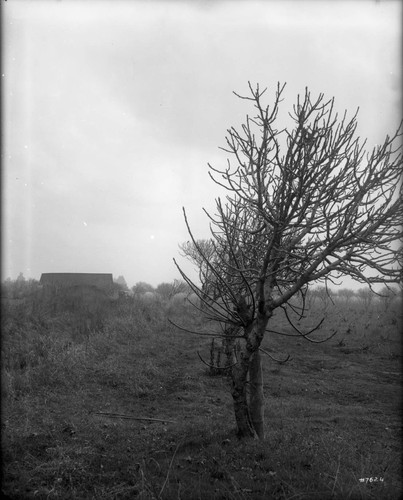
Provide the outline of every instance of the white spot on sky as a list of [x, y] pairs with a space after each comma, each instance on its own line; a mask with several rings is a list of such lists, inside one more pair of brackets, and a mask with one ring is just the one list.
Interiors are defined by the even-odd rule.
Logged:
[[83, 220], [83, 225], [87, 227], [89, 225], [84, 221]]
[[155, 239], [155, 236], [154, 235], [150, 235], [150, 239], [153, 240]]

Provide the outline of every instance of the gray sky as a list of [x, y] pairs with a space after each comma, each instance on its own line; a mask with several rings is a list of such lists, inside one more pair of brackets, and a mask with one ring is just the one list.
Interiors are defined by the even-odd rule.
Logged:
[[186, 207], [196, 238], [208, 237], [208, 221], [201, 208], [213, 209], [219, 190], [208, 177], [207, 162], [223, 167], [226, 156], [217, 147], [223, 146], [227, 127], [239, 125], [250, 109], [231, 92], [247, 93], [247, 80], [268, 88], [268, 95], [271, 99], [278, 81], [287, 83], [282, 113], [290, 111], [296, 97], [307, 85], [314, 95], [323, 92], [327, 98], [335, 97], [338, 110], [353, 113], [359, 105], [359, 131], [371, 147], [395, 130], [401, 118], [401, 2], [397, 1], [181, 1], [87, 1], [83, 0], [41, 1], [14, 0], [2, 3], [3, 54], [2, 80], [3, 104], [2, 278], [23, 276], [39, 279], [41, 272], [112, 272], [115, 278], [122, 274], [130, 287], [140, 280], [156, 285], [179, 277], [171, 259], [178, 256], [178, 244], [188, 239], [181, 207]]

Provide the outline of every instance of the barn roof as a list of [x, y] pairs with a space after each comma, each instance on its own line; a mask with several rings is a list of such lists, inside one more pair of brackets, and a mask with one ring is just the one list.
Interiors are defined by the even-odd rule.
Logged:
[[113, 278], [111, 273], [42, 273], [40, 280], [40, 284], [45, 285], [56, 285], [65, 287], [80, 286], [92, 286], [104, 290], [110, 290], [113, 285]]

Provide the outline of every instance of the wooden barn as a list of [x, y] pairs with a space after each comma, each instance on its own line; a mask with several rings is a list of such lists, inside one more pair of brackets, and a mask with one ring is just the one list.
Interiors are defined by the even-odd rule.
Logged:
[[44, 291], [63, 292], [73, 293], [77, 296], [86, 297], [97, 295], [101, 295], [109, 298], [113, 300], [118, 298], [118, 294], [113, 285], [113, 278], [111, 273], [43, 273], [40, 279], [40, 283], [43, 287]]
[[107, 292], [113, 287], [113, 278], [111, 273], [42, 273], [40, 280], [40, 284], [44, 286], [70, 287], [81, 286], [87, 286], [94, 287]]

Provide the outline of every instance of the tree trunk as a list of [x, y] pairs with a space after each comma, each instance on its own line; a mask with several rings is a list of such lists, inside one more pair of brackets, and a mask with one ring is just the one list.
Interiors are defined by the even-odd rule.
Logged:
[[264, 405], [263, 382], [263, 373], [261, 361], [261, 356], [259, 350], [256, 350], [250, 359], [249, 372], [249, 412], [252, 425], [259, 439], [264, 439]]
[[239, 327], [227, 326], [224, 332], [225, 336], [223, 340], [224, 350], [226, 357], [226, 365], [224, 365], [228, 368], [228, 372], [230, 374], [232, 365], [234, 365], [236, 361], [236, 352], [237, 346], [236, 341], [236, 337], [239, 331]]
[[256, 437], [256, 433], [252, 424], [249, 411], [247, 396], [247, 387], [248, 361], [242, 358], [239, 363], [232, 368], [232, 394], [234, 405], [234, 411], [239, 437]]
[[[266, 326], [271, 315], [266, 312], [263, 314], [259, 314], [256, 324], [251, 323], [245, 328], [244, 333], [245, 344], [242, 346], [238, 362], [232, 367], [232, 394], [234, 402], [234, 406], [235, 416], [238, 427], [238, 435], [241, 437], [258, 437], [264, 440], [264, 414], [263, 379], [260, 352], [258, 350], [263, 338]], [[250, 383], [249, 402], [247, 388], [248, 374], [250, 377]]]

